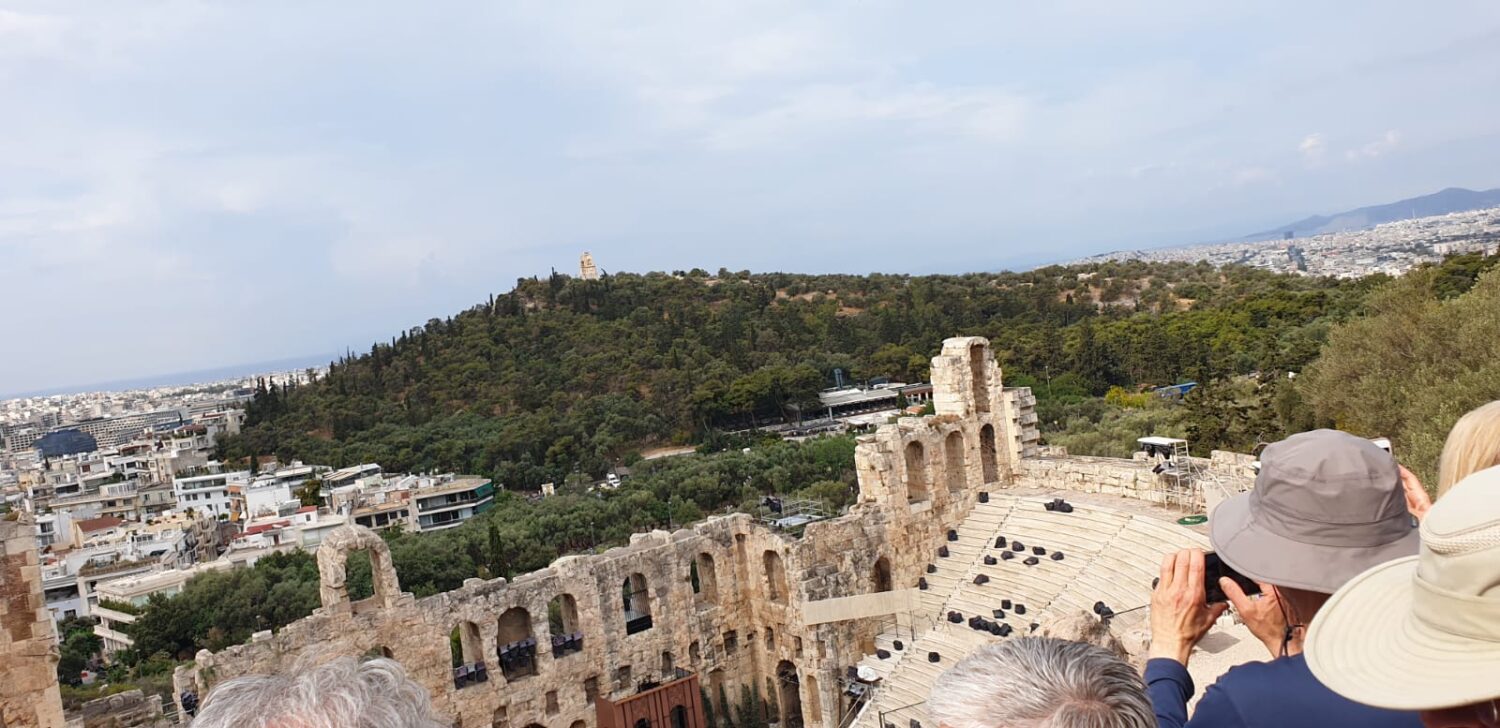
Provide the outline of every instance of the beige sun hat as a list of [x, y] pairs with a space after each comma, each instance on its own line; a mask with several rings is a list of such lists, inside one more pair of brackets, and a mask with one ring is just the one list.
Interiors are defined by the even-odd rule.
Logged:
[[1470, 475], [1430, 509], [1421, 525], [1420, 554], [1374, 567], [1351, 580], [1324, 605], [1310, 625], [1305, 645], [1306, 660], [1314, 675], [1330, 689], [1356, 702], [1396, 710], [1429, 710], [1467, 705], [1500, 697], [1500, 466]]

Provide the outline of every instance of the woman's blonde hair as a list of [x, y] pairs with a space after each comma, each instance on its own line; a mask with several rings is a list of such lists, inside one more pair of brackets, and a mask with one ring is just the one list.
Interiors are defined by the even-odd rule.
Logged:
[[1437, 496], [1441, 497], [1458, 482], [1474, 473], [1500, 464], [1500, 399], [1481, 406], [1464, 415], [1455, 425], [1448, 436], [1441, 457]]

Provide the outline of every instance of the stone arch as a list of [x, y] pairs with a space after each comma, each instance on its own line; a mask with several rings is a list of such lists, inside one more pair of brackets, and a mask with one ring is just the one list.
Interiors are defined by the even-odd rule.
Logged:
[[876, 560], [872, 570], [873, 591], [877, 592], [887, 592], [893, 590], [893, 584], [890, 563], [888, 557], [882, 556]]
[[536, 674], [536, 643], [530, 614], [525, 608], [517, 606], [508, 609], [500, 615], [497, 621], [497, 649], [502, 671], [507, 680], [514, 680]]
[[975, 412], [983, 414], [991, 412], [989, 385], [987, 374], [987, 365], [990, 360], [988, 344], [981, 340], [971, 344], [969, 348], [969, 364], [972, 380], [971, 390], [974, 400]]
[[569, 593], [564, 592], [557, 594], [548, 604], [548, 618], [549, 632], [553, 637], [568, 636], [581, 633], [581, 623], [576, 599]]
[[361, 661], [365, 661], [375, 659], [395, 659], [393, 651], [388, 647], [384, 645], [375, 645], [365, 651], [361, 656]]
[[586, 728], [586, 722], [582, 720], [578, 720], [570, 724], [569, 728]]
[[676, 667], [675, 656], [670, 650], [663, 650], [661, 653], [661, 672], [664, 680], [670, 680], [675, 673]]
[[688, 728], [687, 708], [681, 704], [677, 704], [669, 711], [669, 724], [670, 728]]
[[955, 429], [944, 438], [944, 451], [945, 473], [948, 491], [952, 493], [958, 493], [963, 491], [966, 484], [965, 461], [965, 444], [962, 432]]
[[[322, 540], [317, 550], [316, 558], [320, 575], [320, 595], [323, 608], [332, 612], [351, 611], [368, 605], [389, 608], [394, 606], [400, 594], [399, 582], [388, 547], [384, 541], [372, 531], [361, 526], [345, 525], [334, 530]], [[369, 599], [363, 600], [356, 605], [350, 602], [347, 579], [347, 560], [350, 552], [365, 551], [369, 554], [374, 595]]]
[[634, 634], [652, 628], [652, 613], [648, 582], [643, 574], [636, 572], [631, 574], [623, 580], [621, 591], [622, 606], [627, 634]]
[[453, 626], [449, 636], [453, 667], [476, 664], [484, 662], [484, 652], [483, 641], [479, 625], [471, 621], [464, 620]]
[[795, 666], [790, 661], [784, 660], [777, 664], [776, 672], [778, 688], [778, 700], [780, 712], [780, 725], [786, 728], [800, 728], [804, 725], [801, 704], [801, 689], [799, 677]]
[[929, 499], [929, 491], [927, 479], [925, 450], [923, 444], [917, 440], [911, 440], [904, 446], [904, 457], [906, 476], [908, 503], [913, 503], [925, 501]]
[[980, 456], [984, 480], [985, 484], [997, 482], [999, 478], [997, 456], [997, 443], [994, 425], [986, 422], [979, 430], [980, 446]]
[[763, 553], [763, 564], [766, 581], [767, 595], [770, 600], [777, 603], [784, 604], [788, 603], [788, 589], [785, 569], [781, 557], [776, 551], [768, 549]]
[[717, 575], [715, 561], [712, 555], [706, 551], [697, 555], [693, 562], [693, 572], [696, 576], [695, 587], [695, 592], [705, 603], [717, 603], [718, 598]]
[[808, 720], [814, 727], [822, 724], [821, 696], [818, 681], [814, 675], [810, 674], [805, 677], [804, 701]]

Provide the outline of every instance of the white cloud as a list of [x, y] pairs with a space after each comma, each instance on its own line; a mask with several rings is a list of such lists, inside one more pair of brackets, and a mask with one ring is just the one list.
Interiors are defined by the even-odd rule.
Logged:
[[1321, 133], [1313, 133], [1305, 136], [1298, 146], [1298, 150], [1305, 162], [1311, 166], [1317, 166], [1323, 163], [1327, 154], [1328, 146], [1325, 135]]
[[1348, 150], [1345, 154], [1346, 158], [1352, 161], [1362, 159], [1373, 159], [1384, 155], [1396, 149], [1401, 140], [1398, 130], [1388, 130], [1381, 137], [1355, 149]]

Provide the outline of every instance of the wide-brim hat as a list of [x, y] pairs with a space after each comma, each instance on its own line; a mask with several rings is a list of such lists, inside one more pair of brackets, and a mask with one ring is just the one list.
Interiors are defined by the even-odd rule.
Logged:
[[1430, 710], [1474, 704], [1500, 697], [1500, 556], [1500, 466], [1474, 474], [1457, 485], [1428, 512], [1421, 528], [1422, 544], [1420, 555], [1377, 566], [1354, 578], [1322, 607], [1310, 625], [1304, 648], [1309, 668], [1324, 685], [1351, 700], [1378, 707], [1401, 710]]
[[1355, 576], [1377, 564], [1417, 553], [1418, 535], [1407, 510], [1398, 466], [1390, 453], [1364, 439], [1337, 430], [1318, 430], [1298, 434], [1266, 447], [1254, 490], [1223, 502], [1210, 515], [1210, 540], [1222, 561], [1258, 582], [1331, 594]]

